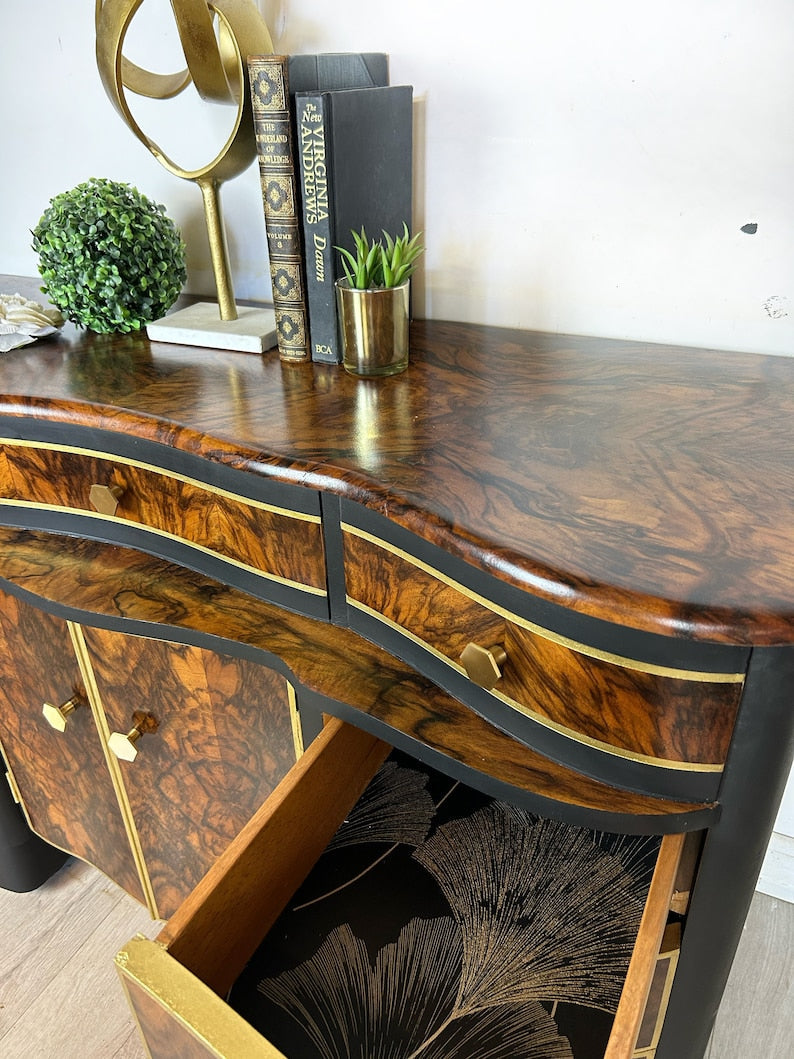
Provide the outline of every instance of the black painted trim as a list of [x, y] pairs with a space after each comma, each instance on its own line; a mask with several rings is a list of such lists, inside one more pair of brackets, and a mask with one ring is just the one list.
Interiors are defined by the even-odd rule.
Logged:
[[70, 510], [8, 505], [0, 501], [0, 526], [45, 532], [64, 537], [80, 537], [106, 544], [130, 548], [179, 565], [290, 611], [325, 621], [329, 619], [327, 595], [309, 592], [242, 568], [220, 555], [195, 548], [189, 542], [158, 533], [136, 523], [110, 522], [91, 513]]
[[656, 665], [714, 673], [740, 673], [745, 671], [750, 653], [750, 648], [733, 645], [680, 639], [629, 628], [570, 610], [503, 581], [432, 544], [381, 515], [350, 500], [341, 499], [341, 521], [358, 528], [406, 552], [493, 603], [549, 631], [606, 652]]
[[361, 712], [347, 704], [326, 699], [311, 692], [302, 694], [314, 695], [324, 711], [382, 739], [435, 769], [488, 795], [513, 804], [538, 815], [586, 828], [628, 834], [666, 834], [701, 830], [712, 824], [719, 814], [719, 806], [705, 806], [685, 813], [633, 814], [593, 809], [556, 801], [545, 796], [510, 785], [438, 751], [391, 727], [371, 715]]
[[256, 470], [241, 470], [221, 462], [210, 454], [199, 455], [136, 436], [67, 422], [29, 417], [0, 416], [0, 436], [11, 439], [85, 449], [90, 450], [98, 458], [135, 460], [163, 471], [183, 475], [207, 487], [227, 490], [243, 499], [253, 500], [303, 514], [320, 515], [320, 502], [316, 489], [277, 479], [280, 468], [261, 463]]
[[340, 501], [337, 495], [322, 492], [321, 497], [322, 522], [329, 607], [331, 621], [338, 626], [347, 627], [349, 623], [349, 616], [346, 598], [346, 588], [344, 558], [344, 544], [340, 521]]
[[791, 722], [794, 681], [794, 647], [754, 648], [720, 793], [721, 816], [706, 838], [692, 895], [679, 961], [656, 1059], [702, 1059], [741, 934], [794, 758], [794, 727]]
[[532, 812], [583, 827], [608, 830], [629, 834], [662, 834], [701, 829], [713, 822], [719, 811], [719, 806], [705, 807], [681, 814], [644, 815], [594, 810], [559, 802], [509, 785], [441, 753], [348, 704], [332, 699], [304, 686], [280, 657], [264, 649], [190, 628], [84, 611], [65, 604], [43, 598], [1, 577], [0, 586], [9, 593], [40, 609], [63, 619], [90, 626], [149, 637], [153, 639], [187, 644], [262, 664], [284, 676], [296, 690], [299, 713], [302, 707], [306, 707], [306, 726], [304, 733], [315, 731], [317, 717], [321, 712], [333, 715], [390, 743], [446, 774], [488, 794], [521, 806]]
[[681, 770], [654, 765], [610, 753], [561, 733], [508, 706], [392, 626], [357, 608], [351, 606], [351, 627], [424, 675], [457, 699], [465, 703], [491, 724], [550, 759], [585, 775], [610, 785], [650, 796], [702, 803], [716, 800], [722, 773]]

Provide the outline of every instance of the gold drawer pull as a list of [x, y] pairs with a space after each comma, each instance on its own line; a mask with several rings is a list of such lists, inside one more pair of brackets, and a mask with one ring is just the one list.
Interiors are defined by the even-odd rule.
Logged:
[[132, 762], [137, 757], [138, 751], [137, 744], [143, 734], [155, 732], [160, 724], [151, 714], [137, 711], [132, 716], [134, 727], [126, 733], [118, 732], [111, 733], [108, 742], [108, 746], [112, 753], [120, 760]]
[[494, 645], [489, 648], [483, 647], [474, 643], [469, 643], [461, 654], [460, 659], [469, 677], [473, 682], [486, 689], [492, 688], [501, 677], [502, 673], [500, 668], [507, 660], [506, 651], [499, 645]]
[[42, 714], [49, 725], [54, 729], [61, 732], [65, 731], [69, 715], [77, 708], [86, 704], [83, 696], [77, 693], [59, 706], [44, 701], [42, 708]]
[[115, 515], [119, 501], [124, 492], [124, 487], [117, 485], [112, 485], [92, 484], [89, 494], [89, 501], [96, 511], [102, 514], [109, 515]]

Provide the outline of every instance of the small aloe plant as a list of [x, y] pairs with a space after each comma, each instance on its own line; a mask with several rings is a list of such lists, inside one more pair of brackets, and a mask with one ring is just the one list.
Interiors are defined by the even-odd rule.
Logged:
[[417, 260], [424, 250], [419, 232], [411, 238], [407, 226], [404, 222], [402, 235], [394, 237], [383, 231], [383, 240], [369, 239], [363, 226], [359, 232], [351, 231], [355, 246], [355, 254], [344, 247], [336, 247], [342, 256], [342, 264], [350, 286], [356, 289], [389, 288], [400, 286], [414, 272]]

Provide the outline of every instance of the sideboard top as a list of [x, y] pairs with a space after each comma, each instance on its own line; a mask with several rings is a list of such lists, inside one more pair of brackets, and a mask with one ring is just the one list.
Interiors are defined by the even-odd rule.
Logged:
[[[544, 598], [593, 616], [667, 635], [753, 644], [794, 644], [794, 359], [530, 332], [420, 320], [412, 325], [410, 368], [402, 375], [378, 381], [354, 379], [337, 366], [283, 364], [274, 351], [261, 356], [149, 343], [145, 337], [81, 334], [69, 324], [59, 336], [0, 357], [0, 412], [77, 422], [141, 436], [316, 488], [326, 488], [369, 506], [474, 565]], [[0, 289], [36, 296], [38, 281], [0, 275]]]

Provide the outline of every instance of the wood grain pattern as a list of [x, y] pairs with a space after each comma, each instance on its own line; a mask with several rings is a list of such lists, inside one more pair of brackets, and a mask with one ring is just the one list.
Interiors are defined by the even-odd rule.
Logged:
[[94, 512], [88, 496], [93, 483], [118, 486], [122, 489], [117, 516], [154, 529], [165, 531], [260, 571], [325, 591], [326, 579], [321, 527], [318, 523], [273, 512], [159, 471], [153, 471], [114, 460], [50, 449], [8, 445], [4, 447], [4, 457], [12, 478], [12, 489], [2, 494], [18, 499]]
[[197, 630], [271, 653], [281, 659], [300, 685], [374, 717], [420, 744], [500, 781], [568, 805], [658, 818], [661, 824], [667, 814], [696, 812], [704, 806], [635, 794], [591, 779], [544, 757], [509, 736], [383, 650], [350, 631], [286, 612], [186, 570], [126, 549], [85, 540], [68, 540], [68, 549], [57, 535], [0, 528], [0, 576], [23, 585], [30, 592], [94, 613]]
[[77, 690], [85, 694], [66, 623], [4, 593], [0, 593], [0, 739], [21, 792], [31, 825], [37, 833], [60, 848], [76, 854], [102, 870], [137, 899], [144, 898], [90, 708], [84, 705], [70, 713], [65, 732], [53, 731], [42, 715], [42, 704], [45, 699], [59, 706]]
[[[255, 1030], [197, 979], [169, 957], [158, 945], [135, 937], [117, 957], [117, 965], [127, 997], [145, 1039], [148, 1059], [287, 1059], [279, 1051], [267, 1043]], [[176, 1007], [180, 1017], [173, 1015]]]
[[741, 684], [715, 684], [640, 672], [580, 654], [500, 616], [470, 597], [398, 555], [356, 535], [344, 533], [347, 594], [403, 628], [457, 664], [464, 647], [471, 641], [487, 647], [497, 644], [505, 648], [508, 657], [495, 689], [538, 715], [588, 737], [631, 752], [681, 762], [724, 763], [741, 694]]
[[157, 720], [157, 730], [140, 738], [136, 760], [119, 764], [161, 919], [170, 917], [295, 762], [288, 690], [284, 676], [245, 660], [188, 646], [87, 627], [82, 628], [109, 730], [125, 733], [132, 727], [134, 710], [145, 710]]
[[631, 1059], [646, 1006], [668, 916], [673, 888], [684, 842], [685, 835], [667, 835], [663, 840], [641, 921], [640, 927], [604, 1059]]
[[[56, 341], [16, 351], [0, 364], [0, 415], [36, 415], [56, 423], [76, 422], [152, 439], [257, 473], [329, 490], [371, 507], [466, 561], [528, 591], [583, 613], [666, 635], [745, 644], [780, 644], [794, 641], [794, 441], [788, 428], [794, 414], [794, 360], [783, 358], [517, 331], [433, 321], [415, 321], [411, 335], [411, 366], [403, 375], [375, 386], [324, 365], [283, 366], [276, 356], [256, 357], [148, 343], [144, 336], [93, 336], [68, 327]], [[12, 288], [35, 293], [39, 283], [8, 276]]]

